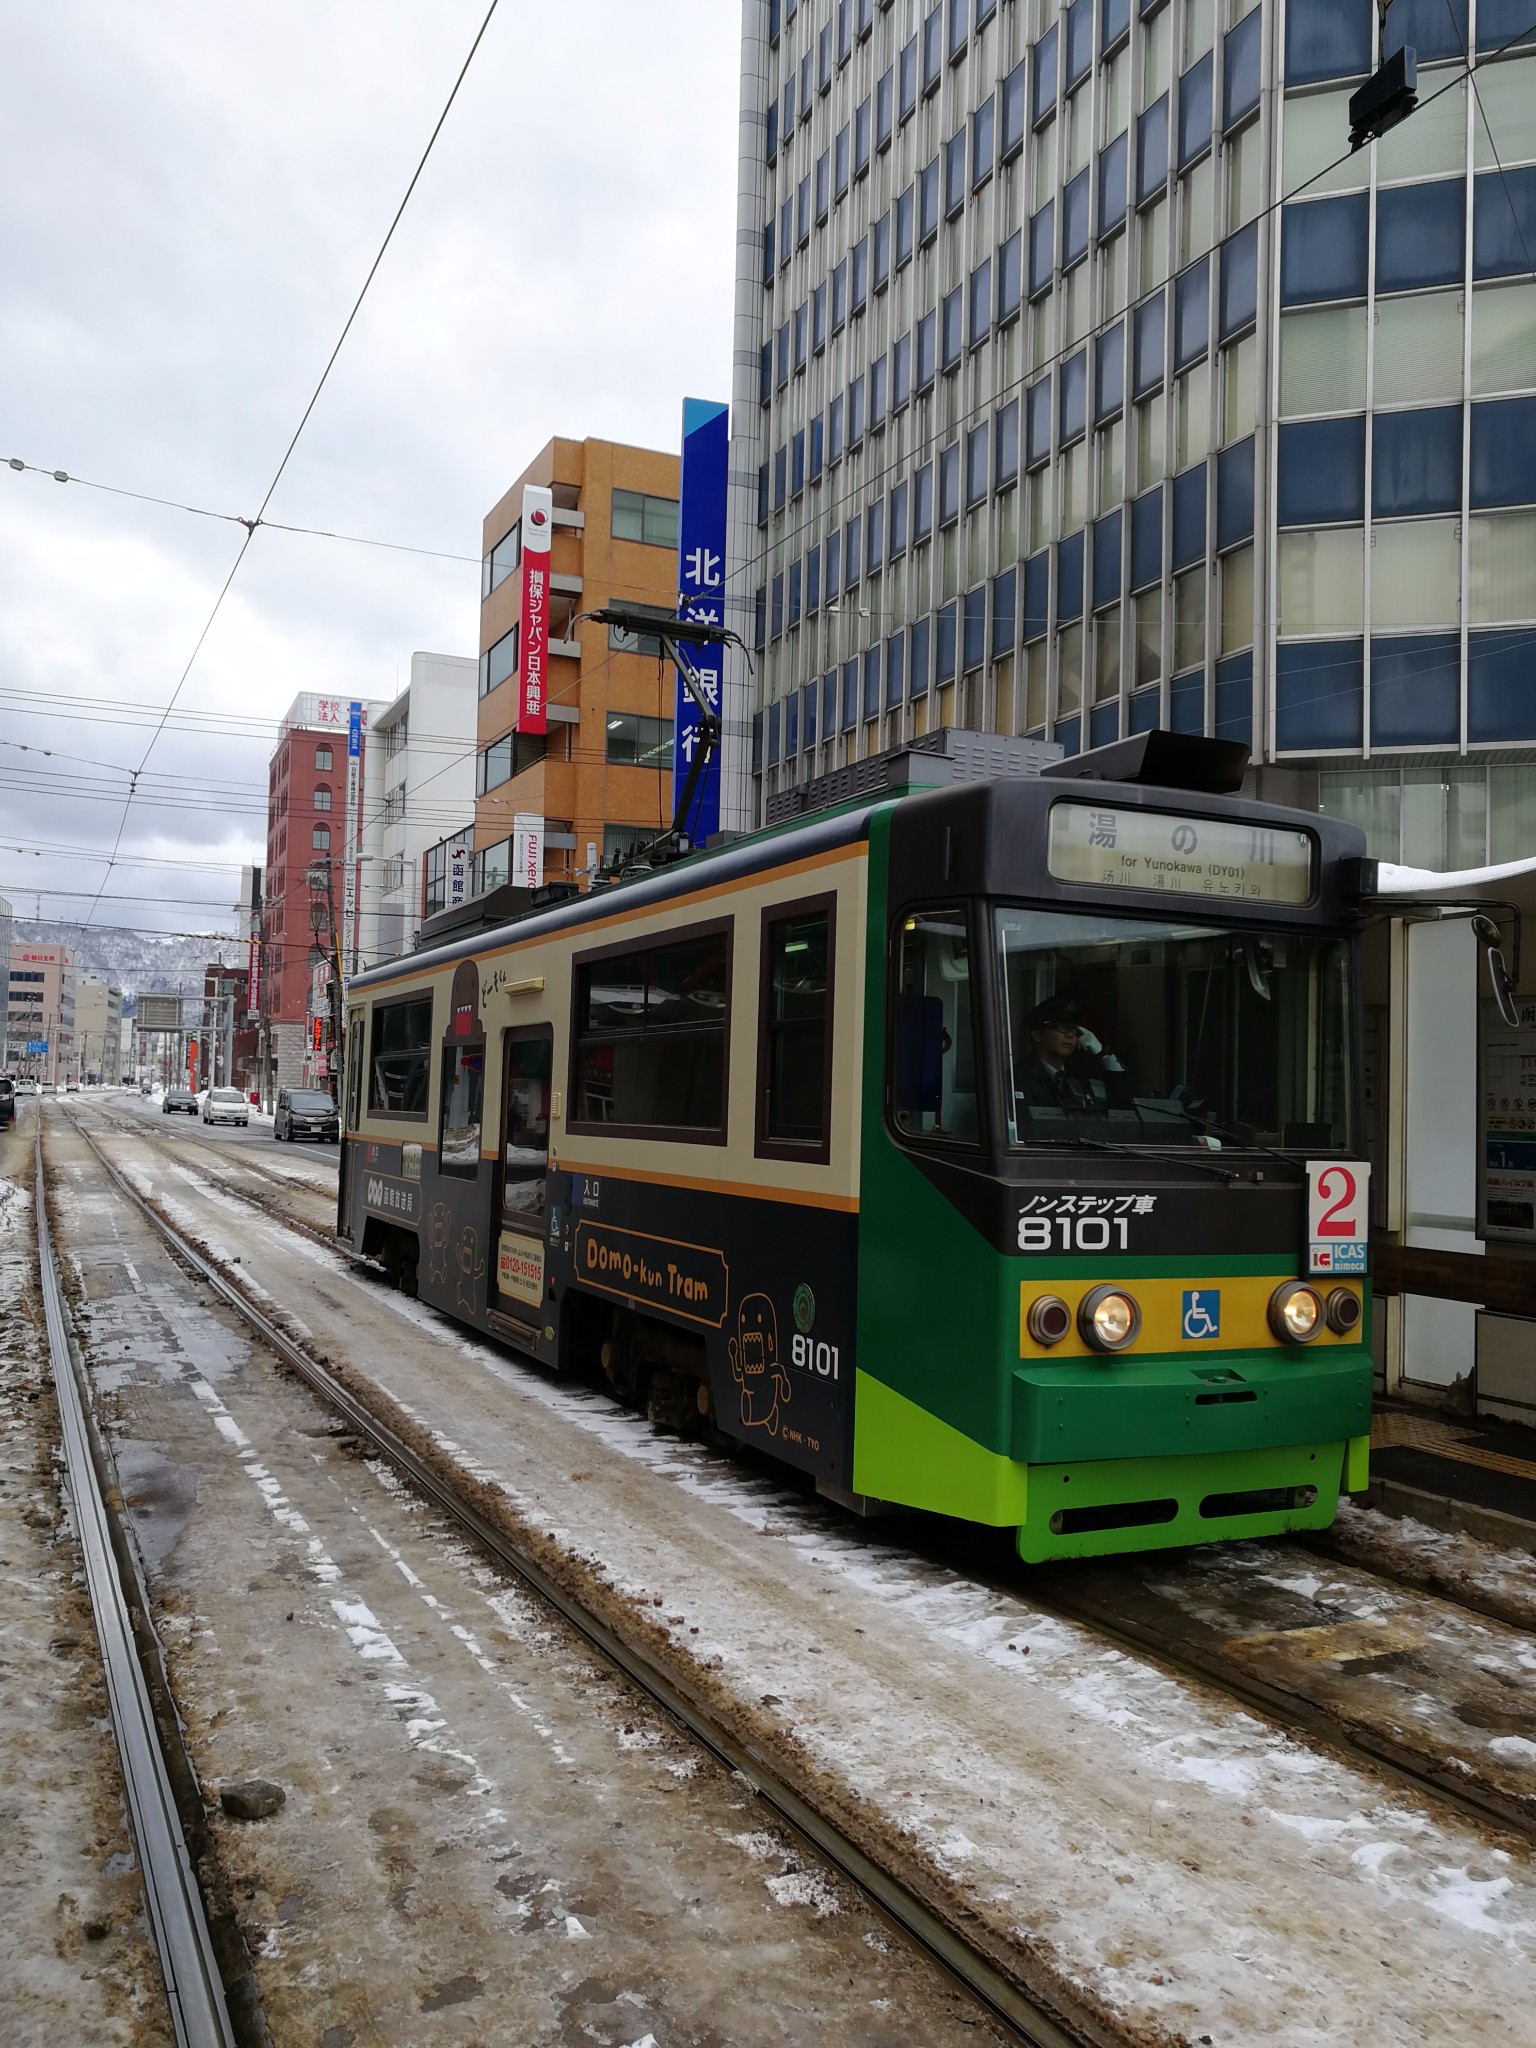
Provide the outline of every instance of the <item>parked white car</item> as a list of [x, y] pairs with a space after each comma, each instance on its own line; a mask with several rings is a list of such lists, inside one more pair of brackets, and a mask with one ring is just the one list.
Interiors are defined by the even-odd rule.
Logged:
[[249, 1122], [249, 1108], [246, 1098], [239, 1090], [232, 1088], [215, 1088], [209, 1090], [204, 1098], [201, 1115], [205, 1124], [225, 1122], [246, 1126]]

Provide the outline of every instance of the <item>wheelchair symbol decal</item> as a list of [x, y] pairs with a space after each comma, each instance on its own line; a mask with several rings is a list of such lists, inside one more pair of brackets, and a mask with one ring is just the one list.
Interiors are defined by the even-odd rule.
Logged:
[[1220, 1332], [1220, 1290], [1185, 1290], [1182, 1295], [1182, 1334], [1186, 1340], [1202, 1340], [1218, 1338]]

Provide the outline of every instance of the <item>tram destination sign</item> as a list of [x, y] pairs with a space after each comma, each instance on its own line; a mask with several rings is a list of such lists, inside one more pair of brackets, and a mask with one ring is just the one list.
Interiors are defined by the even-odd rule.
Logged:
[[1312, 896], [1313, 844], [1310, 834], [1237, 820], [1201, 818], [1140, 808], [1122, 808], [1075, 802], [1057, 802], [1050, 812], [1047, 861], [1050, 875], [1062, 881], [1216, 899], [1305, 904]]

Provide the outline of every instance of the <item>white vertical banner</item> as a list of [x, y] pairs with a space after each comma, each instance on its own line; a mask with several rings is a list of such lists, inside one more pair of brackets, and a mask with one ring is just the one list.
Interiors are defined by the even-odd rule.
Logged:
[[459, 908], [467, 900], [469, 871], [471, 862], [471, 854], [467, 843], [459, 843], [448, 849], [447, 874], [446, 908]]
[[514, 815], [512, 881], [519, 886], [533, 888], [542, 887], [545, 820], [542, 815], [519, 813]]

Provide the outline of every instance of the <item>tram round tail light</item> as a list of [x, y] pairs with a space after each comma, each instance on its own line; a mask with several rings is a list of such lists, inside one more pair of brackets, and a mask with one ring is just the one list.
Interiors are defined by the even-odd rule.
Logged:
[[1141, 1311], [1133, 1296], [1114, 1285], [1102, 1285], [1091, 1290], [1083, 1297], [1078, 1310], [1078, 1328], [1085, 1342], [1099, 1352], [1118, 1352], [1129, 1346], [1138, 1334], [1141, 1323]]
[[1361, 1321], [1362, 1309], [1359, 1297], [1346, 1287], [1340, 1287], [1331, 1291], [1327, 1297], [1325, 1311], [1328, 1327], [1338, 1335], [1350, 1335], [1357, 1329]]
[[1026, 1328], [1033, 1341], [1043, 1346], [1053, 1346], [1063, 1340], [1071, 1330], [1072, 1316], [1068, 1304], [1056, 1295], [1042, 1295], [1031, 1303], [1026, 1316]]
[[1268, 1317], [1272, 1331], [1282, 1341], [1295, 1344], [1309, 1344], [1319, 1333], [1325, 1321], [1323, 1302], [1315, 1289], [1303, 1283], [1287, 1282], [1276, 1289], [1270, 1299]]

